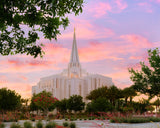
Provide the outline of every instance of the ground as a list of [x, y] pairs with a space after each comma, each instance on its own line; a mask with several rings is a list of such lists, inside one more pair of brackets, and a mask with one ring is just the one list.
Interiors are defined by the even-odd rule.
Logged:
[[[84, 121], [72, 121], [76, 123], [77, 128], [160, 128], [160, 122], [158, 123], [144, 123], [134, 124], [116, 123], [109, 123], [109, 121], [105, 120], [88, 120]], [[13, 123], [11, 122], [7, 122], [3, 123], [7, 126], [4, 128], [10, 128], [10, 125]], [[56, 123], [61, 124], [66, 121], [64, 120], [54, 120]], [[21, 125], [27, 120], [20, 120], [17, 122], [21, 124]], [[48, 122], [44, 121], [42, 122], [45, 124]], [[35, 123], [37, 122], [33, 122], [33, 126], [35, 126]]]

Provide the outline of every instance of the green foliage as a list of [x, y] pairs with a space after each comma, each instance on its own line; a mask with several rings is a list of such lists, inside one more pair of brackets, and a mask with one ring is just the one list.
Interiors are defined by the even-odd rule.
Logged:
[[4, 123], [0, 123], [0, 128], [5, 128], [5, 124]]
[[36, 124], [36, 128], [43, 128], [43, 123], [40, 121], [39, 120]]
[[140, 102], [134, 102], [132, 103], [132, 107], [133, 107], [135, 112], [141, 111], [139, 112], [143, 113], [147, 111], [146, 107], [149, 106], [149, 101], [144, 99], [140, 100], [138, 101]]
[[110, 102], [109, 103], [107, 99], [102, 97], [103, 98], [99, 97], [98, 99], [94, 100], [91, 102], [87, 104], [86, 111], [91, 112], [101, 112], [112, 111], [113, 107], [111, 103]]
[[35, 121], [35, 118], [32, 118], [29, 120], [34, 121]]
[[133, 86], [135, 90], [144, 94], [146, 94], [152, 98], [155, 96], [160, 97], [160, 66], [160, 53], [158, 49], [159, 48], [152, 50], [148, 50], [148, 55], [149, 65], [145, 65], [144, 62], [140, 62], [141, 67], [140, 71], [132, 69], [134, 68], [129, 69], [130, 74], [131, 72], [131, 77], [130, 77], [134, 84], [134, 86]]
[[63, 99], [60, 101], [56, 101], [55, 104], [58, 111], [62, 113], [66, 113], [67, 111], [67, 104], [68, 100], [67, 99]]
[[132, 102], [133, 97], [137, 95], [136, 91], [134, 89], [132, 85], [131, 87], [127, 87], [122, 90], [122, 94], [125, 99], [125, 103], [127, 103], [128, 98], [130, 98], [130, 102]]
[[[8, 1], [4, 0], [0, 0], [0, 33], [1, 33], [0, 38], [0, 54], [5, 55], [21, 53], [21, 54], [26, 53], [24, 54], [30, 55], [36, 57], [39, 55], [42, 55], [42, 45], [38, 45], [36, 42], [39, 38], [39, 34], [42, 33], [44, 37], [50, 40], [53, 39], [51, 38], [57, 39], [57, 35], [60, 34], [60, 29], [62, 26], [65, 30], [66, 26], [68, 26], [69, 22], [67, 15], [73, 12], [76, 15], [82, 12], [83, 0], [72, 0], [74, 1], [68, 0], [35, 0], [37, 1], [29, 0], [10, 0]], [[30, 28], [28, 29], [23, 29], [25, 28]]]
[[76, 128], [76, 124], [73, 122], [70, 123], [70, 128]]
[[11, 128], [21, 128], [21, 125], [16, 123], [12, 123], [10, 127]]
[[50, 123], [46, 124], [45, 128], [55, 128], [56, 127], [56, 123], [54, 122], [48, 122]]
[[67, 122], [63, 122], [63, 126], [66, 127], [70, 126], [69, 125], [69, 123]]
[[14, 110], [19, 107], [21, 106], [21, 96], [17, 93], [16, 92], [6, 88], [1, 88], [0, 91], [0, 109], [2, 110], [6, 110], [4, 111], [9, 110]]
[[99, 98], [104, 98], [108, 99], [110, 103], [114, 106], [115, 106], [117, 100], [121, 98], [123, 98], [122, 91], [122, 90], [113, 85], [114, 86], [106, 87], [102, 87], [94, 90], [90, 92], [90, 93], [86, 98], [90, 100], [95, 100]]
[[107, 87], [107, 86], [103, 87], [102, 87], [94, 90], [89, 93], [89, 95], [87, 95], [86, 99], [91, 100], [95, 100], [100, 97], [106, 97], [108, 88]]
[[70, 96], [70, 98], [68, 100], [67, 104], [67, 108], [70, 110], [74, 110], [75, 112], [83, 110], [85, 105], [85, 102], [83, 102], [82, 97], [79, 95], [72, 95], [74, 96]]
[[129, 117], [131, 118], [125, 117], [117, 117], [110, 119], [110, 122], [113, 123], [139, 123], [154, 122], [160, 122], [160, 118], [154, 117]]
[[53, 110], [55, 107], [55, 102], [58, 100], [55, 98], [53, 98], [51, 93], [49, 92], [44, 91], [39, 93], [35, 95], [34, 94], [31, 100], [31, 105], [30, 106], [33, 110], [36, 109], [40, 109], [44, 111], [46, 115], [48, 111], [49, 110]]
[[32, 128], [33, 127], [31, 122], [27, 121], [25, 122], [24, 123], [24, 128]]

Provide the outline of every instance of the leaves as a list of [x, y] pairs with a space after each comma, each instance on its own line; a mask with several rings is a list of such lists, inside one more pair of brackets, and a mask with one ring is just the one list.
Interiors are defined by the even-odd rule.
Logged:
[[149, 65], [145, 65], [144, 62], [140, 62], [141, 66], [141, 70], [139, 71], [135, 71], [133, 68], [129, 69], [130, 74], [131, 72], [131, 77], [130, 77], [134, 84], [134, 89], [135, 89], [139, 92], [144, 93], [142, 94], [146, 94], [152, 98], [155, 96], [159, 97], [160, 95], [160, 81], [159, 83], [160, 79], [160, 57], [158, 48], [153, 50], [148, 50], [148, 55]]
[[21, 96], [14, 91], [11, 90], [6, 88], [1, 88], [0, 91], [0, 109], [3, 110], [14, 110], [18, 107], [20, 107], [21, 103]]
[[82, 12], [83, 0], [10, 0], [8, 1], [4, 0], [0, 0], [0, 54], [2, 55], [17, 54], [19, 54], [17, 53], [30, 55], [36, 57], [40, 55], [41, 57], [43, 54], [42, 47], [40, 44], [36, 43], [39, 38], [39, 33], [42, 32], [44, 37], [50, 40], [53, 39], [57, 40], [57, 35], [61, 34], [60, 33], [60, 29], [61, 25], [64, 29], [69, 25], [69, 21], [66, 15], [73, 12], [76, 15]]

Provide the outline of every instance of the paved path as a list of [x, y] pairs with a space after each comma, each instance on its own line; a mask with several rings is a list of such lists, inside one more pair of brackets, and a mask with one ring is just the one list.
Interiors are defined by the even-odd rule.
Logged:
[[[144, 123], [134, 124], [116, 123], [108, 123], [110, 122], [106, 120], [102, 121], [104, 120], [88, 120], [86, 121], [73, 121], [71, 122], [75, 122], [77, 127], [78, 128], [160, 128], [160, 122], [158, 123]], [[4, 123], [6, 127], [4, 128], [10, 128], [10, 125], [14, 122], [8, 122], [6, 123], [6, 122]], [[65, 120], [53, 120], [57, 123], [62, 125], [63, 122], [65, 122]], [[27, 120], [23, 121], [25, 120], [21, 120], [16, 123], [18, 123], [23, 126], [23, 123]], [[44, 121], [43, 120], [43, 124], [45, 124], [48, 122]], [[35, 126], [36, 122], [33, 122], [33, 126]], [[71, 121], [66, 121], [69, 122]]]

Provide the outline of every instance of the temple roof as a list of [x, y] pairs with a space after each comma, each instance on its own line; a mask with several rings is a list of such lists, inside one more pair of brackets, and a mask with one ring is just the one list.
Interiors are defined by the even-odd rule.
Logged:
[[70, 63], [79, 63], [79, 58], [77, 46], [76, 40], [75, 27], [74, 30], [74, 35], [73, 39], [72, 50], [70, 59]]

